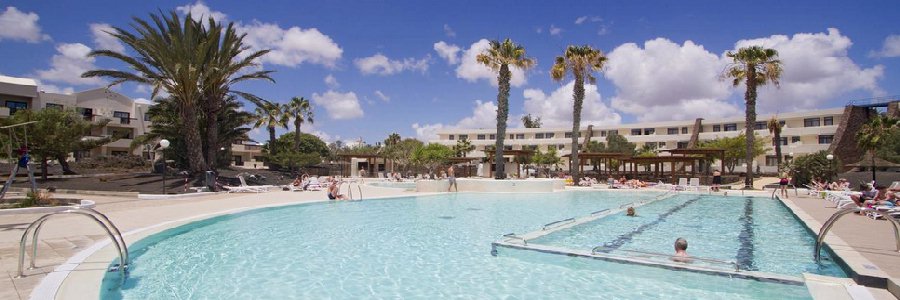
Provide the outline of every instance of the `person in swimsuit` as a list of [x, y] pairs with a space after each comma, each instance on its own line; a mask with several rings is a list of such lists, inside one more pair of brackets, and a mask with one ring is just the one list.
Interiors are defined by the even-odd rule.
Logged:
[[343, 195], [339, 194], [339, 185], [337, 181], [336, 180], [332, 180], [330, 186], [329, 184], [327, 195], [329, 200], [343, 200], [347, 199], [345, 195]]
[[720, 189], [720, 185], [722, 184], [722, 180], [720, 171], [716, 168], [713, 173], [713, 179], [712, 190], [717, 193]]
[[686, 252], [688, 245], [687, 241], [683, 238], [678, 237], [674, 244], [675, 252], [674, 256], [670, 259], [677, 262], [688, 263], [692, 261], [690, 257]]
[[452, 186], [456, 190], [454, 191], [458, 192], [458, 188], [456, 180], [454, 167], [455, 166], [451, 165], [450, 166], [447, 170], [447, 175], [449, 180], [448, 191], [449, 193]]
[[788, 198], [787, 190], [786, 190], [788, 183], [789, 185], [790, 179], [787, 174], [788, 173], [782, 173], [782, 174], [779, 181], [779, 188], [781, 192], [781, 196], [786, 199]]

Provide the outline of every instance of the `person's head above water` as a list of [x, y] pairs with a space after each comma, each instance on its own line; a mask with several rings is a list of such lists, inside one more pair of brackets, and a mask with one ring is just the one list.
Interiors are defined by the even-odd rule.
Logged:
[[626, 215], [629, 216], [635, 216], [636, 213], [634, 207], [628, 207], [626, 211]]
[[679, 238], [681, 237], [677, 238], [674, 244], [674, 249], [675, 247], [676, 252], [682, 252], [687, 250], [688, 246], [688, 242], [683, 238]]

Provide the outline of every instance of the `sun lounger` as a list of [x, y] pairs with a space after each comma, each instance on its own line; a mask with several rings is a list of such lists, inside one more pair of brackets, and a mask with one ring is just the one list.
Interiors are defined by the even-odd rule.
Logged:
[[241, 184], [240, 188], [243, 188], [255, 191], [256, 192], [263, 192], [267, 191], [271, 188], [276, 187], [271, 185], [266, 185], [252, 186], [247, 184], [246, 181], [243, 176], [239, 175], [237, 177], [239, 180]]

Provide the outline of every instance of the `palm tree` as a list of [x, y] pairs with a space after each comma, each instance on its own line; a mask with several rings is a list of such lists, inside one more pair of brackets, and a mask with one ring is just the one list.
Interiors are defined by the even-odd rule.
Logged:
[[468, 139], [462, 139], [457, 141], [457, 143], [453, 148], [454, 151], [458, 157], [466, 157], [468, 152], [469, 152], [475, 149], [475, 148]]
[[756, 109], [757, 87], [772, 82], [777, 88], [782, 71], [781, 62], [778, 58], [777, 50], [764, 48], [760, 46], [752, 46], [738, 49], [737, 53], [729, 51], [726, 55], [734, 60], [725, 71], [722, 77], [733, 79], [733, 86], [738, 86], [743, 82], [746, 86], [745, 96], [746, 112], [746, 159], [748, 166], [746, 172], [745, 187], [752, 187], [753, 173], [752, 163], [754, 159], [753, 153], [754, 141], [754, 130], [756, 119]]
[[177, 101], [178, 112], [183, 122], [181, 137], [184, 141], [189, 164], [188, 169], [193, 173], [204, 171], [207, 167], [202, 151], [202, 143], [198, 126], [197, 111], [202, 97], [201, 90], [197, 88], [204, 76], [202, 64], [209, 59], [210, 52], [203, 49], [208, 49], [213, 42], [204, 38], [203, 25], [193, 20], [189, 13], [182, 22], [176, 12], [172, 11], [168, 14], [150, 14], [151, 22], [134, 17], [131, 27], [137, 34], [115, 27], [111, 35], [133, 50], [136, 56], [131, 56], [111, 50], [95, 50], [88, 54], [89, 57], [107, 57], [115, 59], [123, 63], [128, 67], [127, 71], [105, 69], [93, 70], [83, 73], [81, 77], [105, 77], [114, 79], [110, 86], [128, 82], [150, 85], [152, 89], [151, 99], [164, 91]]
[[773, 145], [774, 145], [777, 158], [777, 163], [779, 172], [781, 171], [782, 163], [781, 134], [783, 126], [781, 122], [777, 120], [777, 116], [773, 116], [767, 123], [767, 128], [769, 133], [773, 135]]
[[295, 129], [294, 146], [297, 151], [300, 149], [301, 125], [305, 122], [312, 124], [314, 120], [313, 108], [309, 100], [302, 97], [293, 97], [286, 107], [287, 111], [285, 112], [292, 118]]
[[269, 156], [275, 156], [278, 148], [273, 146], [276, 139], [275, 132], [277, 127], [282, 127], [287, 129], [290, 117], [290, 114], [286, 113], [286, 105], [265, 101], [255, 109], [255, 121], [254, 128], [266, 127], [269, 134]]
[[573, 126], [571, 140], [571, 162], [569, 166], [570, 172], [574, 178], [581, 178], [579, 171], [579, 158], [578, 158], [581, 114], [583, 102], [585, 95], [584, 83], [586, 78], [592, 85], [597, 81], [592, 72], [601, 70], [607, 59], [601, 51], [588, 45], [580, 46], [570, 45], [566, 50], [564, 55], [556, 57], [555, 63], [551, 69], [551, 77], [556, 81], [560, 81], [566, 78], [569, 73], [574, 77], [573, 100], [574, 98], [573, 115]]
[[857, 132], [857, 138], [858, 146], [864, 150], [869, 152], [872, 160], [872, 180], [875, 181], [876, 179], [875, 163], [876, 151], [884, 145], [892, 130], [896, 130], [900, 124], [900, 119], [890, 117], [883, 115], [877, 115], [864, 125], [863, 125], [859, 132]]
[[389, 135], [388, 138], [384, 140], [385, 147], [386, 146], [391, 146], [395, 145], [401, 141], [402, 139], [400, 135], [396, 133], [393, 133]]
[[530, 68], [535, 64], [535, 60], [526, 56], [525, 50], [523, 46], [515, 43], [508, 38], [502, 42], [495, 40], [491, 41], [488, 49], [481, 53], [476, 58], [477, 62], [487, 66], [493, 70], [498, 72], [497, 121], [497, 131], [495, 149], [495, 179], [506, 179], [505, 162], [503, 159], [504, 141], [509, 110], [509, 104], [510, 84], [511, 76], [510, 65], [522, 69], [526, 69]]

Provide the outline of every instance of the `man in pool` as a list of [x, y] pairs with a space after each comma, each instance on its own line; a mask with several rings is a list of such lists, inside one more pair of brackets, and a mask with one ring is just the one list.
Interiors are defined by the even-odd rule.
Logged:
[[626, 215], [630, 217], [634, 217], [636, 216], [636, 212], [634, 208], [635, 207], [628, 207], [626, 211]]
[[456, 189], [454, 190], [458, 192], [458, 188], [456, 180], [454, 167], [455, 166], [451, 165], [450, 166], [447, 170], [447, 176], [449, 180], [448, 191], [449, 193], [451, 188], [452, 187]]
[[687, 241], [683, 238], [678, 237], [674, 244], [675, 252], [674, 256], [670, 259], [677, 262], [688, 263], [692, 261], [690, 257], [686, 252], [688, 245]]
[[329, 200], [343, 200], [347, 199], [346, 196], [339, 194], [339, 182], [336, 180], [332, 179], [330, 185], [329, 184], [327, 195]]

